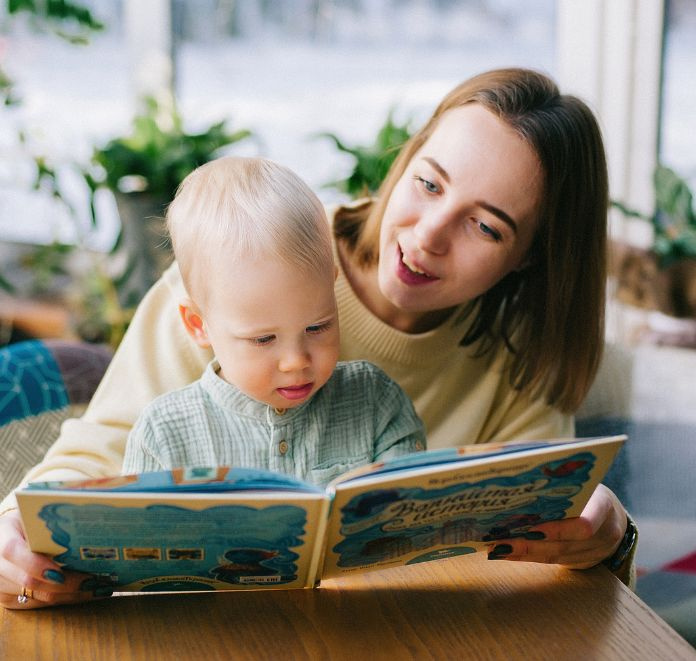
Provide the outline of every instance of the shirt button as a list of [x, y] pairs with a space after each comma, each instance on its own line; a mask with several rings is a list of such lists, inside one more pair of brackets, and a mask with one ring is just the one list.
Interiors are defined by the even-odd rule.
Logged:
[[281, 440], [278, 445], [278, 449], [281, 455], [285, 455], [287, 452], [289, 448], [287, 441], [283, 440]]
[[415, 447], [417, 451], [421, 451], [424, 450], [424, 444], [422, 441], [418, 440], [415, 444]]

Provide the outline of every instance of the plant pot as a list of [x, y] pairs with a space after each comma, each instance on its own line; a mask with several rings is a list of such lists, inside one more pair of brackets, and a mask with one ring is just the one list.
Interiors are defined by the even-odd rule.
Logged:
[[614, 242], [611, 247], [610, 272], [616, 279], [616, 299], [637, 307], [658, 311], [665, 315], [681, 318], [696, 319], [696, 259], [686, 258], [674, 262], [665, 268], [660, 268], [658, 257], [653, 252]]
[[610, 252], [609, 273], [614, 279], [614, 295], [616, 300], [632, 309], [646, 312], [632, 332], [633, 341], [679, 346], [696, 347], [696, 258], [683, 258], [661, 269], [658, 256], [654, 252], [618, 243], [612, 243]]
[[123, 257], [124, 264], [122, 273], [118, 283], [119, 298], [122, 305], [128, 307], [135, 306], [173, 260], [173, 256], [164, 218], [166, 205], [169, 201], [159, 196], [144, 192], [123, 193], [115, 192], [115, 197], [121, 222], [121, 233], [117, 249], [115, 254]]

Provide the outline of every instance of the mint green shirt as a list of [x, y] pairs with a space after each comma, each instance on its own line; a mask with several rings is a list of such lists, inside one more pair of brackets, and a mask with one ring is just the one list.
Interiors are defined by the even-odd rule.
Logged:
[[284, 473], [323, 486], [347, 470], [376, 461], [425, 449], [425, 430], [409, 399], [402, 389], [378, 367], [365, 361], [339, 362], [330, 379], [311, 399], [297, 407], [281, 411], [252, 399], [217, 375], [218, 363], [213, 359], [199, 380], [187, 386], [156, 398], [144, 409], [129, 436], [122, 473], [137, 473], [186, 466], [230, 465], [261, 468]]

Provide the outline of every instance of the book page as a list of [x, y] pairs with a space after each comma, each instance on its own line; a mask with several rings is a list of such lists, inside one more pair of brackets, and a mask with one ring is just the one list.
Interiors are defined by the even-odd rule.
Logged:
[[524, 450], [519, 452], [426, 466], [364, 477], [337, 486], [329, 526], [323, 579], [348, 573], [421, 562], [484, 550], [497, 540], [521, 535], [534, 526], [547, 521], [579, 515], [596, 485], [603, 477], [625, 437], [613, 437]]
[[95, 575], [94, 586], [108, 586], [117, 591], [177, 591], [307, 587], [313, 585], [313, 576], [309, 575], [316, 544], [316, 535], [323, 532], [327, 499], [324, 495], [280, 492], [191, 494], [90, 493], [26, 490], [18, 493], [18, 501], [31, 550], [51, 554], [60, 565]]

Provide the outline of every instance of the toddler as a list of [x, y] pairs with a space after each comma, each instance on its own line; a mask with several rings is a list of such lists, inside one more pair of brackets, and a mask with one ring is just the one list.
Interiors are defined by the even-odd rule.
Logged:
[[167, 224], [187, 294], [179, 307], [181, 320], [196, 345], [213, 350], [214, 358], [197, 382], [157, 398], [144, 409], [128, 438], [123, 473], [135, 473], [185, 466], [237, 465], [279, 471], [323, 486], [343, 472], [360, 465], [425, 448], [424, 428], [407, 396], [381, 369], [365, 361], [339, 362], [339, 329], [334, 288], [336, 274], [330, 229], [322, 205], [305, 183], [287, 168], [265, 159], [226, 157], [201, 166], [185, 178], [167, 212]]

